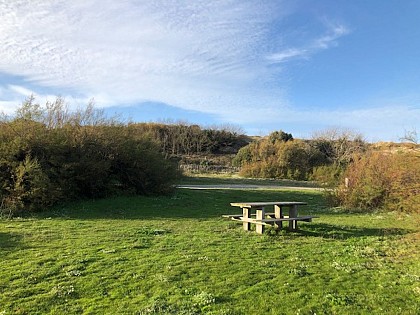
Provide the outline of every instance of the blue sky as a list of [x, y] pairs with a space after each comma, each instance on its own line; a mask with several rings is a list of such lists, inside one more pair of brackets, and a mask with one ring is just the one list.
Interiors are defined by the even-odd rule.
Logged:
[[0, 111], [10, 115], [28, 95], [34, 94], [41, 104], [60, 95], [74, 108], [84, 106], [93, 98], [96, 106], [134, 121], [182, 121], [205, 126], [230, 124], [240, 127], [248, 135], [262, 135], [281, 129], [298, 137], [310, 138], [314, 132], [335, 128], [347, 129], [361, 134], [369, 141], [398, 141], [407, 131], [420, 130], [420, 1], [414, 0], [257, 0], [222, 0], [218, 1], [186, 0], [124, 0], [0, 0]]

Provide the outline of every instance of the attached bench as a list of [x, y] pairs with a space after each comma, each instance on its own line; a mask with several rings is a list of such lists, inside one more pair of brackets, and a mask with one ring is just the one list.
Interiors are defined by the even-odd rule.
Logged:
[[[297, 221], [312, 222], [313, 217], [314, 218], [319, 218], [316, 216], [304, 216], [292, 218], [288, 217], [278, 218], [252, 219], [254, 218], [245, 218], [241, 216], [231, 216], [230, 218], [235, 221], [240, 221], [249, 223], [257, 225], [257, 231], [258, 229], [258, 225], [260, 225], [274, 226], [276, 228], [282, 228], [282, 222], [289, 222], [293, 225], [292, 226], [291, 230], [297, 230]], [[223, 217], [227, 217], [229, 216], [225, 216]]]
[[[242, 214], [224, 215], [222, 216], [237, 221], [242, 221], [244, 230], [250, 230], [250, 224], [256, 224], [256, 233], [263, 234], [264, 230], [264, 226], [268, 225], [273, 226], [276, 228], [282, 228], [282, 222], [289, 222], [289, 229], [293, 231], [297, 230], [297, 222], [300, 221], [311, 222], [315, 216], [298, 216], [297, 211], [298, 205], [307, 205], [303, 202], [250, 202], [246, 203], [231, 203], [232, 206], [241, 207], [243, 212]], [[274, 206], [274, 213], [265, 213], [265, 206]], [[283, 214], [283, 207], [289, 208], [289, 216]], [[255, 208], [255, 214], [250, 212]]]
[[[242, 214], [234, 214], [230, 215], [222, 215], [222, 217], [227, 218], [232, 218], [241, 217], [244, 215]], [[275, 215], [275, 213], [265, 213], [266, 216], [274, 217]], [[252, 217], [256, 216], [256, 213], [252, 213], [250, 214]]]

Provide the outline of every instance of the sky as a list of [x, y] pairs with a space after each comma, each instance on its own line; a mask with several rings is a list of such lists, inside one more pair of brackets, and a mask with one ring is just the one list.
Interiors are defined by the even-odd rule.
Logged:
[[362, 134], [367, 141], [398, 141], [409, 131], [420, 131], [420, 1], [414, 0], [156, 0], [0, 0], [0, 111], [11, 116], [28, 96], [33, 95], [42, 104], [59, 96], [64, 98], [71, 108], [81, 108], [93, 99], [96, 107], [134, 122], [182, 122], [207, 126], [234, 126], [249, 135], [265, 135], [278, 129], [292, 134], [296, 138], [310, 138], [321, 130], [340, 129]]

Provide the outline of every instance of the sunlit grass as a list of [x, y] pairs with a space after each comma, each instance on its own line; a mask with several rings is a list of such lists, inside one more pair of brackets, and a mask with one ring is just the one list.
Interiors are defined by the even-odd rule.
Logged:
[[[178, 189], [174, 195], [166, 197], [129, 197], [74, 203], [31, 217], [0, 221], [0, 314], [315, 314], [418, 314], [420, 293], [419, 217], [384, 213], [362, 214], [347, 214], [330, 211], [319, 192], [271, 190], [194, 190]], [[264, 235], [243, 231], [239, 223], [220, 218], [222, 214], [238, 212], [228, 204], [234, 201], [259, 201], [263, 200], [296, 200], [309, 202], [301, 213], [319, 215], [312, 223], [302, 223], [298, 233], [269, 231]]]

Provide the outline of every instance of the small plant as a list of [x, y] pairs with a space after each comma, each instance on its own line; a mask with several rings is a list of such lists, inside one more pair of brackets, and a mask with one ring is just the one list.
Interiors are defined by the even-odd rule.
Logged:
[[213, 294], [205, 292], [206, 291], [201, 291], [193, 296], [193, 300], [194, 304], [200, 307], [202, 307], [210, 305], [215, 303], [216, 299]]
[[303, 277], [309, 275], [311, 275], [310, 274], [307, 269], [307, 266], [303, 264], [300, 264], [300, 265], [294, 268], [291, 268], [289, 271], [289, 273], [295, 275], [299, 277]]
[[55, 297], [64, 298], [72, 296], [74, 296], [76, 293], [75, 289], [73, 285], [63, 285], [59, 284], [54, 287], [53, 288], [50, 293]]
[[345, 294], [329, 293], [325, 296], [325, 298], [332, 307], [338, 307], [347, 306], [355, 304], [357, 300], [354, 296]]

